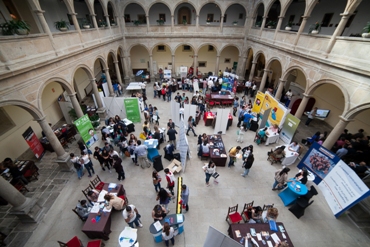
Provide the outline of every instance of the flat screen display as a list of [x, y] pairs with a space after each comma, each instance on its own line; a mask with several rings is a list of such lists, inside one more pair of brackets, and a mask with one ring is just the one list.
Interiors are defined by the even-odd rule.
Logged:
[[323, 118], [327, 118], [330, 112], [330, 110], [326, 109], [317, 109], [317, 112], [316, 117]]

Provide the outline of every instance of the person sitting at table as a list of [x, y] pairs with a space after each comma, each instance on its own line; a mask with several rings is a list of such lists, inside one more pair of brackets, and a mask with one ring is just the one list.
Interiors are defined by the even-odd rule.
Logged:
[[76, 210], [78, 214], [83, 220], [86, 220], [87, 219], [89, 214], [91, 210], [91, 209], [88, 205], [86, 200], [83, 200], [79, 201], [79, 202], [76, 207], [78, 208]]
[[275, 181], [272, 187], [272, 190], [279, 190], [283, 189], [285, 184], [288, 180], [288, 173], [290, 170], [290, 168], [282, 168], [284, 169], [279, 169], [279, 170], [275, 172]]
[[110, 117], [107, 122], [108, 122], [108, 125], [113, 126], [116, 124], [115, 119], [114, 121], [113, 117]]
[[153, 208], [152, 213], [152, 217], [154, 220], [154, 222], [163, 220], [167, 215], [168, 211], [166, 211], [166, 209], [162, 206], [158, 204]]
[[274, 124], [268, 128], [268, 133], [271, 134], [277, 134], [279, 132], [279, 128], [277, 124]]
[[308, 171], [304, 169], [302, 169], [295, 175], [294, 179], [297, 181], [298, 181], [303, 184], [306, 184], [307, 182]]
[[267, 130], [269, 129], [266, 127], [262, 129], [260, 129], [260, 131], [258, 133], [260, 140], [260, 142], [265, 142], [267, 138], [268, 132]]
[[108, 202], [108, 206], [107, 204], [106, 209], [111, 210], [109, 209], [113, 208], [119, 211], [120, 210], [122, 210], [124, 208], [125, 204], [124, 196], [118, 197], [116, 195], [107, 193], [104, 197], [104, 199]]
[[11, 158], [7, 157], [8, 158], [5, 158], [3, 162], [5, 167], [9, 168], [9, 172], [12, 176], [14, 180], [20, 180], [26, 185], [28, 184], [28, 180], [24, 177], [22, 172], [18, 169], [18, 166], [14, 164]]
[[269, 208], [267, 211], [266, 218], [264, 220], [265, 223], [268, 223], [269, 220], [273, 220], [276, 221], [278, 216], [278, 209], [276, 208]]
[[268, 161], [272, 162], [271, 164], [273, 164], [273, 162], [280, 162], [284, 158], [286, 154], [284, 150], [285, 148], [285, 146], [279, 146], [281, 147], [278, 147], [274, 150], [270, 150], [272, 151], [268, 152]]
[[169, 245], [169, 241], [170, 239], [173, 246], [175, 244], [174, 237], [174, 228], [170, 226], [168, 222], [165, 222], [163, 226], [162, 237], [165, 242], [166, 247], [170, 246]]
[[300, 149], [300, 148], [299, 144], [295, 141], [294, 141], [288, 146], [288, 150], [293, 152], [297, 152], [298, 153]]
[[94, 189], [89, 191], [88, 191], [87, 195], [89, 200], [92, 202], [97, 202], [99, 195], [99, 191], [98, 191]]
[[288, 243], [279, 241], [280, 242], [276, 243], [274, 247], [289, 247], [289, 244]]
[[205, 141], [201, 144], [200, 148], [202, 148], [202, 153], [205, 154], [206, 152], [206, 154], [210, 152], [209, 148], [209, 144]]
[[206, 133], [203, 133], [201, 138], [203, 143], [206, 142], [208, 143], [209, 141], [209, 139]]
[[313, 142], [317, 142], [319, 139], [319, 137], [321, 133], [318, 131], [311, 137], [306, 137], [308, 138], [304, 141], [303, 139], [303, 143], [307, 146], [312, 144]]
[[262, 215], [263, 211], [261, 207], [259, 206], [255, 207], [253, 207], [251, 211], [250, 219], [248, 223], [262, 223]]

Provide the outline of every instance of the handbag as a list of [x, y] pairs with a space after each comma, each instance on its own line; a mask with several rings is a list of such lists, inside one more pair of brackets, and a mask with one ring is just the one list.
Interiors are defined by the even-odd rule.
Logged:
[[130, 157], [130, 152], [126, 150], [125, 152], [125, 156], [128, 157]]
[[216, 178], [215, 179], [219, 177], [219, 173], [215, 172], [212, 174], [212, 177]]
[[141, 132], [139, 136], [140, 139], [145, 140], [146, 140], [146, 136], [144, 132]]

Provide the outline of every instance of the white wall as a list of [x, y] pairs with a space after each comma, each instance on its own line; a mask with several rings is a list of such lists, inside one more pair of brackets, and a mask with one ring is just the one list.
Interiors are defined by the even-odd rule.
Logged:
[[[129, 4], [126, 8], [124, 12], [125, 15], [128, 14], [130, 15], [131, 22], [132, 21], [138, 20], [138, 15], [144, 15], [145, 13], [141, 6], [137, 4]], [[167, 16], [166, 17], [167, 19]]]
[[132, 48], [130, 52], [131, 59], [131, 63], [132, 69], [148, 69], [149, 54], [147, 50], [144, 47], [140, 46], [136, 46]]
[[74, 77], [74, 86], [78, 96], [81, 100], [85, 98], [86, 96], [85, 90], [84, 89], [89, 86], [90, 82], [89, 78], [87, 74], [83, 69], [79, 68], [80, 69], [77, 69], [75, 74]]
[[[159, 14], [165, 14], [165, 21], [164, 25], [171, 25], [171, 13], [167, 6], [163, 4], [156, 4], [152, 6], [149, 12], [149, 23], [156, 25], [158, 24], [157, 21], [158, 19], [159, 21]], [[132, 20], [132, 17], [131, 18]]]
[[58, 103], [58, 98], [63, 92], [64, 91], [60, 84], [59, 84], [55, 82], [51, 82], [45, 87], [43, 92], [41, 102], [42, 100], [42, 108], [46, 116], [46, 120], [51, 123], [54, 124], [56, 123], [63, 118], [63, 114]]
[[[54, 22], [59, 21], [62, 19], [68, 22], [68, 17], [67, 15], [68, 11], [63, 1], [57, 1], [43, 0], [39, 0], [41, 7], [41, 9], [45, 11], [44, 13], [43, 13], [46, 20], [49, 25], [51, 32], [61, 32], [55, 28], [54, 23]], [[70, 25], [69, 30], [75, 30], [74, 25]]]

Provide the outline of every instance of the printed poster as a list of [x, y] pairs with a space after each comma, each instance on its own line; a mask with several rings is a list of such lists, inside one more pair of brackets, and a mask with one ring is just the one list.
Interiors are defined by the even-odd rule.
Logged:
[[260, 113], [262, 105], [264, 101], [265, 94], [259, 91], [258, 91], [255, 97], [255, 100], [252, 108], [252, 112], [259, 113]]
[[45, 152], [45, 151], [42, 145], [31, 127], [29, 127], [22, 135], [26, 141], [32, 151], [37, 159], [41, 159]]
[[98, 140], [98, 137], [95, 131], [87, 114], [83, 116], [75, 121], [74, 120], [74, 124], [76, 127], [81, 136], [81, 137], [88, 148]]
[[290, 144], [292, 141], [297, 128], [301, 120], [289, 113], [286, 118], [283, 125], [282, 129], [280, 133], [280, 139], [282, 139], [286, 144]]
[[164, 70], [164, 78], [167, 79], [171, 79], [171, 72], [172, 74], [171, 70]]
[[269, 109], [270, 108], [272, 109], [269, 116], [268, 121], [268, 126], [275, 124], [277, 124], [280, 128], [283, 120], [286, 113], [286, 108], [275, 99], [271, 94], [267, 93], [266, 93], [264, 97], [264, 100], [261, 109], [261, 114], [263, 114], [265, 110]]
[[124, 104], [126, 111], [126, 117], [131, 121], [134, 123], [140, 123], [141, 121], [141, 117], [139, 105], [138, 98], [125, 98], [124, 100]]

